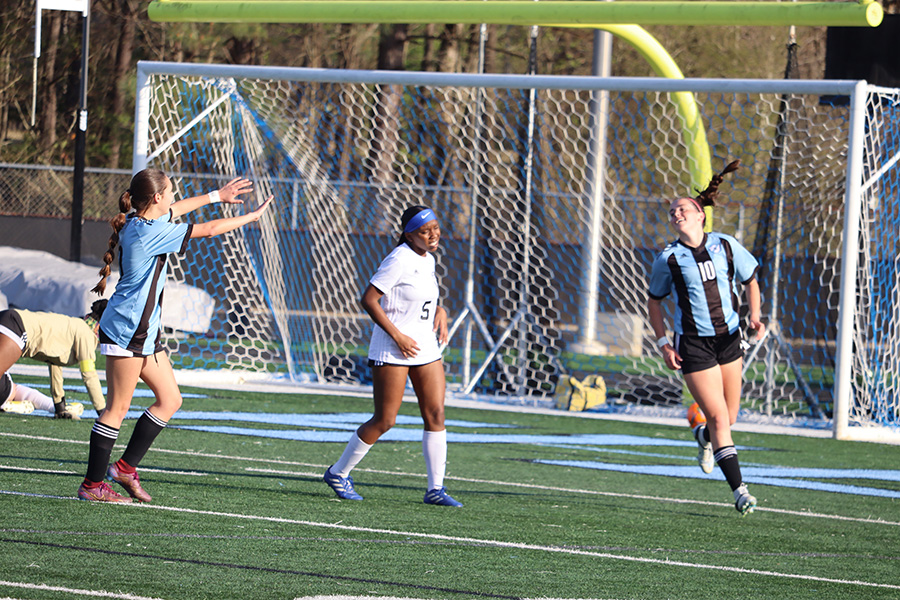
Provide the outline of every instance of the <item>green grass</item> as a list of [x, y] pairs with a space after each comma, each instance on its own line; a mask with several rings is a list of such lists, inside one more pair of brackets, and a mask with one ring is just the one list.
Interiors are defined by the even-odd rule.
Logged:
[[[381, 441], [353, 473], [364, 502], [339, 501], [321, 480], [321, 472], [337, 459], [353, 426], [339, 431], [331, 443], [177, 429], [186, 425], [230, 425], [250, 429], [328, 433], [336, 430], [312, 421], [286, 422], [291, 416], [370, 412], [370, 400], [295, 394], [280, 395], [182, 388], [205, 397], [186, 399], [183, 411], [276, 413], [277, 423], [202, 421], [176, 416], [141, 464], [142, 481], [155, 500], [148, 506], [97, 505], [73, 500], [86, 465], [91, 421], [67, 422], [36, 416], [0, 415], [0, 544], [0, 597], [39, 599], [80, 597], [73, 590], [97, 590], [119, 597], [182, 599], [288, 599], [325, 595], [442, 598], [827, 599], [900, 598], [900, 499], [751, 483], [761, 508], [743, 519], [734, 511], [730, 491], [717, 469], [713, 480], [700, 479], [693, 446], [653, 446], [652, 442], [691, 440], [688, 428], [575, 417], [447, 407], [447, 418], [477, 423], [447, 427], [450, 433], [518, 435], [519, 443], [450, 443], [447, 486], [466, 507], [453, 509], [423, 505], [424, 468], [419, 441]], [[891, 469], [900, 463], [900, 447], [799, 437], [735, 433], [744, 469], [771, 466], [830, 469]], [[675, 477], [535, 463], [539, 461], [596, 461], [628, 468], [659, 466], [674, 470], [690, 467], [691, 476]], [[900, 481], [869, 480], [861, 472], [845, 479], [805, 478], [799, 481], [866, 486], [900, 494]], [[593, 445], [573, 436], [596, 435], [645, 436], [642, 444]], [[568, 445], [540, 445], [525, 436], [567, 436]], [[399, 424], [394, 428], [416, 437], [419, 426]], [[125, 422], [119, 442], [127, 443], [134, 421]], [[417, 406], [404, 402], [401, 415], [417, 416]], [[146, 407], [150, 401], [139, 397], [134, 405]], [[42, 380], [20, 376], [19, 383]], [[32, 586], [57, 586], [66, 592]], [[498, 430], [487, 423], [513, 426]]]

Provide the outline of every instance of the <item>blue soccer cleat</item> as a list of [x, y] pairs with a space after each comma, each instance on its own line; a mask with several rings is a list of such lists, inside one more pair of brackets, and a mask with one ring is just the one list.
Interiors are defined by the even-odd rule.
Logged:
[[362, 496], [355, 492], [352, 477], [349, 476], [345, 478], [339, 476], [331, 472], [331, 466], [326, 471], [323, 477], [324, 481], [332, 488], [339, 498], [350, 500], [363, 500]]
[[425, 504], [437, 505], [442, 506], [463, 507], [463, 504], [457, 501], [448, 494], [445, 487], [441, 487], [441, 488], [429, 490], [425, 495], [423, 500]]

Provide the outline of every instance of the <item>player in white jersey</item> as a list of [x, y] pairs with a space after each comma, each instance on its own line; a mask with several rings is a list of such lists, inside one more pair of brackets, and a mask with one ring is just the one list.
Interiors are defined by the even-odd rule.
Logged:
[[439, 290], [435, 274], [435, 260], [432, 254], [438, 247], [441, 232], [437, 218], [432, 210], [423, 206], [412, 206], [401, 217], [401, 235], [397, 246], [383, 261], [362, 295], [361, 304], [375, 323], [369, 350], [369, 364], [373, 373], [374, 414], [352, 436], [339, 460], [326, 471], [324, 479], [341, 499], [362, 500], [362, 496], [355, 491], [350, 473], [380, 437], [394, 425], [402, 400], [408, 376], [415, 391], [424, 423], [423, 446], [428, 482], [423, 502], [427, 504], [461, 507], [461, 503], [450, 497], [443, 485], [446, 465], [447, 445], [444, 420], [445, 377], [440, 347], [448, 341], [447, 314], [438, 304]]

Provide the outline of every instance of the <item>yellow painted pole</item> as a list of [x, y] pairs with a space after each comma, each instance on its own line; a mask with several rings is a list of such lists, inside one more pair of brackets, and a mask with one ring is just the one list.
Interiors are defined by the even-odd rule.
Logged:
[[593, 27], [603, 24], [679, 25], [770, 26], [846, 26], [875, 27], [882, 22], [883, 8], [874, 0], [862, 0], [858, 2], [761, 2], [739, 1], [733, 2], [694, 0], [690, 1], [629, 1], [603, 2], [571, 0], [544, 0], [540, 2], [516, 0], [178, 0], [151, 0], [147, 13], [153, 21], [173, 22], [308, 23], [395, 23], [418, 24], [437, 23], [529, 25], [552, 26], [565, 24]]
[[[712, 175], [710, 154], [704, 125], [700, 117], [695, 98], [691, 92], [672, 92], [673, 99], [682, 122], [683, 140], [687, 148], [688, 160], [691, 182], [691, 193], [695, 189], [705, 189]], [[674, 79], [684, 79], [683, 74], [670, 55], [657, 39], [640, 26], [632, 25], [595, 25], [594, 28], [605, 30], [631, 44], [651, 66], [658, 76]], [[572, 24], [564, 27], [580, 27]], [[708, 215], [707, 221], [712, 222]]]

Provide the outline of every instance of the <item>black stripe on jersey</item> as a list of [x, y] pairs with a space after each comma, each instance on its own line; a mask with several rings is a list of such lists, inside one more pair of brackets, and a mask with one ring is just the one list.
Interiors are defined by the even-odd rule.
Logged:
[[[149, 331], [149, 321], [155, 307], [153, 301], [157, 297], [156, 290], [159, 285], [162, 285], [159, 280], [166, 263], [167, 255], [165, 254], [156, 257], [156, 266], [153, 272], [151, 283], [146, 301], [140, 320], [134, 333], [126, 349], [143, 355], [143, 347], [146, 341]], [[162, 296], [160, 293], [159, 302], [161, 306]]]
[[735, 268], [733, 258], [733, 251], [728, 241], [723, 238], [721, 241], [722, 246], [725, 252], [728, 266], [728, 276], [729, 290], [731, 294], [732, 309], [736, 314], [739, 310], [739, 305], [740, 301], [733, 284], [735, 273]]
[[[721, 297], [719, 293], [717, 280], [720, 274], [716, 271], [716, 278], [703, 282], [704, 295], [706, 299], [709, 311], [710, 320], [714, 328], [716, 335], [727, 334], [728, 330], [722, 306]], [[691, 249], [693, 257], [699, 269], [699, 264], [707, 261], [712, 263], [712, 259], [706, 247], [706, 236], [704, 236], [704, 244], [695, 249]], [[733, 270], [733, 264], [730, 258], [728, 262], [729, 282], [731, 279], [731, 274]]]
[[667, 266], [669, 267], [672, 277], [672, 282], [675, 289], [675, 296], [682, 314], [682, 330], [685, 335], [698, 335], [697, 327], [693, 315], [693, 308], [690, 301], [690, 296], [679, 265], [677, 261], [675, 253], [671, 253], [667, 259]]
[[182, 245], [178, 253], [183, 255], [186, 251], [188, 242], [191, 238], [192, 229], [194, 224], [188, 224], [186, 234], [182, 243]]

